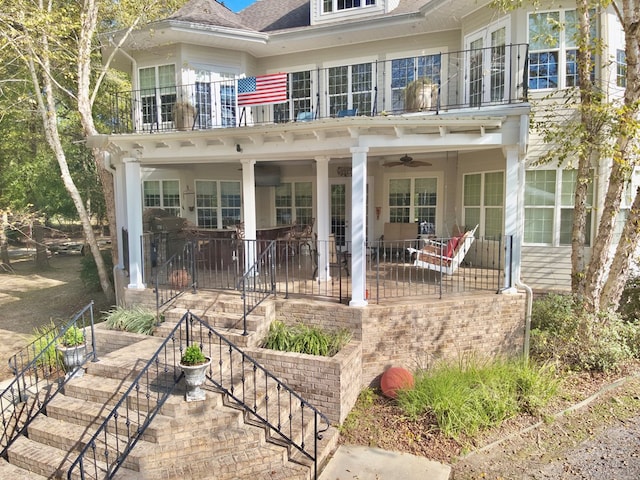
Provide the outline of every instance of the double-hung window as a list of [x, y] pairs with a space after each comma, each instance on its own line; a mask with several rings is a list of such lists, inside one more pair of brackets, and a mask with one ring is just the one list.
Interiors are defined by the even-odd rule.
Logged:
[[625, 50], [619, 49], [616, 52], [616, 85], [623, 88], [626, 87], [627, 68], [626, 55]]
[[283, 183], [276, 187], [275, 192], [276, 225], [289, 225], [295, 222], [299, 225], [304, 225], [311, 224], [313, 216], [313, 195], [311, 182], [294, 182], [290, 183]]
[[361, 64], [332, 67], [328, 68], [329, 115], [336, 115], [342, 110], [357, 109], [358, 114], [366, 114], [371, 112], [373, 95], [373, 72], [371, 63], [363, 63]]
[[411, 223], [415, 222], [422, 225], [426, 225], [425, 230], [432, 232], [435, 231], [437, 206], [437, 178], [427, 177], [423, 178], [415, 178], [389, 179], [389, 192], [388, 201], [390, 220], [391, 223]]
[[467, 229], [471, 229], [479, 224], [479, 233], [486, 238], [496, 239], [501, 237], [503, 230], [504, 206], [504, 171], [491, 172], [468, 174], [464, 176], [463, 198], [464, 210], [464, 222]]
[[241, 191], [240, 182], [233, 181], [199, 180], [195, 182], [196, 188], [196, 213], [198, 226], [204, 228], [222, 228], [235, 225], [241, 221]]
[[174, 121], [174, 112], [176, 100], [176, 88], [175, 65], [171, 64], [162, 66], [148, 67], [139, 69], [139, 75], [140, 95], [142, 123], [151, 126]]
[[415, 80], [420, 79], [435, 85], [439, 85], [441, 72], [441, 54], [436, 54], [432, 55], [428, 55], [391, 60], [391, 83], [392, 107], [394, 111], [405, 111], [405, 89], [409, 83]]
[[322, 9], [323, 13], [327, 13], [334, 12], [367, 6], [374, 5], [376, 4], [376, 0], [322, 0]]
[[144, 208], [158, 208], [163, 209], [173, 216], [180, 216], [180, 186], [178, 180], [149, 180], [143, 182], [143, 204]]
[[[578, 85], [578, 78], [576, 57], [577, 53], [578, 22], [575, 10], [558, 10], [545, 12], [529, 13], [529, 88], [533, 90], [574, 87]], [[596, 20], [595, 11], [591, 11], [591, 31], [590, 35], [592, 39], [596, 38]], [[595, 66], [591, 71], [592, 80], [595, 76]]]
[[[532, 170], [526, 172], [525, 199], [525, 221], [524, 242], [532, 244], [553, 245], [570, 245], [573, 223], [573, 213], [575, 201], [575, 190], [577, 174], [577, 170]], [[587, 194], [587, 205], [588, 211], [585, 244], [589, 245], [591, 241], [591, 209], [593, 198], [593, 182], [591, 182]]]

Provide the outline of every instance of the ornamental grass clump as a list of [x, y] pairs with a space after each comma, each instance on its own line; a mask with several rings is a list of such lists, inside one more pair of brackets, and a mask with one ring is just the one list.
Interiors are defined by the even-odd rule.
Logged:
[[538, 414], [557, 391], [558, 381], [553, 368], [549, 366], [539, 366], [519, 360], [499, 361], [485, 364], [472, 360], [463, 364], [443, 364], [428, 371], [419, 372], [416, 376], [414, 389], [399, 391], [397, 400], [400, 406], [411, 419], [416, 419], [427, 413], [433, 414], [436, 419], [439, 430], [445, 435], [452, 438], [458, 438], [465, 436], [473, 437], [484, 429], [498, 425], [504, 421], [521, 413]]
[[131, 308], [115, 307], [105, 313], [105, 322], [108, 328], [114, 330], [118, 330], [148, 335], [152, 335], [156, 322], [156, 315], [152, 310], [139, 306]]
[[280, 321], [274, 321], [270, 326], [269, 331], [263, 345], [264, 348], [275, 350], [331, 357], [333, 356], [351, 340], [351, 334], [346, 329], [342, 329], [335, 332], [326, 332], [318, 327], [299, 324], [293, 326], [289, 326]]

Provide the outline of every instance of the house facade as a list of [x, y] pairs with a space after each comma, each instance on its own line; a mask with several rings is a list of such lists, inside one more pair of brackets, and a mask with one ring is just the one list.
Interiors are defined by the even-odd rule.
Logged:
[[[114, 172], [119, 236], [122, 259], [127, 259], [128, 289], [143, 289], [149, 281], [145, 276], [145, 213], [159, 208], [199, 232], [236, 232], [241, 224], [243, 239], [280, 238], [287, 226], [311, 226], [314, 241], [334, 247], [343, 257], [350, 278], [349, 303], [353, 306], [367, 305], [373, 285], [368, 268], [381, 239], [389, 241], [395, 226], [412, 224], [416, 231], [392, 240], [446, 239], [470, 229], [485, 249], [467, 262], [486, 263], [487, 252], [497, 250], [498, 289], [509, 289], [523, 282], [535, 289], [569, 289], [571, 218], [575, 173], [568, 165], [537, 165], [537, 161], [548, 148], [531, 127], [532, 108], [553, 93], [576, 87], [575, 46], [570, 36], [576, 13], [552, 1], [544, 8], [501, 13], [484, 2], [465, 0], [260, 0], [236, 14], [214, 0], [192, 0], [170, 17], [137, 30], [123, 41], [119, 33], [105, 37], [104, 56], [113, 55], [115, 67], [131, 75], [132, 90], [113, 94], [112, 131], [90, 140], [108, 153], [109, 166]], [[605, 52], [597, 62], [597, 77], [613, 96], [624, 88], [621, 72], [624, 67], [622, 36], [611, 12], [597, 11], [597, 33], [607, 39]], [[331, 282], [336, 252], [316, 247], [314, 282]], [[592, 229], [605, 187], [607, 162], [594, 163]], [[261, 252], [249, 249], [240, 270], [247, 270]]]

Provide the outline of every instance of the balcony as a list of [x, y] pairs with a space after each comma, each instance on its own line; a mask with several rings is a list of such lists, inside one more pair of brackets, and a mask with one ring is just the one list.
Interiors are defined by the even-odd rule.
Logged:
[[111, 94], [110, 130], [115, 134], [162, 132], [242, 127], [293, 122], [304, 122], [333, 117], [420, 114], [437, 114], [444, 112], [479, 110], [487, 107], [527, 102], [528, 44], [513, 44], [497, 47], [435, 54], [378, 62], [347, 65], [307, 71], [287, 72], [286, 77], [287, 100], [281, 103], [244, 107], [238, 102], [239, 79], [199, 82], [194, 84], [157, 87]]

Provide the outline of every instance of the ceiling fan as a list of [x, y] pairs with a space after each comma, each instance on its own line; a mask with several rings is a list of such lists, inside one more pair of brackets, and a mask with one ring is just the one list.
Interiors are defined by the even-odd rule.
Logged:
[[405, 166], [411, 167], [428, 166], [433, 166], [430, 162], [415, 160], [411, 157], [406, 154], [404, 156], [400, 157], [398, 161], [394, 161], [383, 164], [384, 167]]

